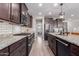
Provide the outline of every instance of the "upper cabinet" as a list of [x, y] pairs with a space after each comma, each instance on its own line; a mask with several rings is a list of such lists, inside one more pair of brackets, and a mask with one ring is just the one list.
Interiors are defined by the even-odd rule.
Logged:
[[21, 4], [21, 24], [22, 24], [28, 27], [32, 27], [32, 19], [33, 17], [28, 13], [28, 9], [26, 5], [25, 4]]
[[18, 3], [12, 3], [11, 6], [11, 21], [16, 23], [20, 23], [20, 4]]
[[28, 8], [27, 7], [23, 2], [21, 5], [21, 12], [23, 15], [27, 15]]
[[0, 19], [9, 20], [10, 20], [10, 4], [8, 3], [0, 3]]
[[28, 22], [28, 12], [27, 14], [28, 9], [26, 5], [25, 4], [21, 4], [21, 24], [26, 25], [24, 26], [28, 25], [27, 20]]
[[32, 22], [33, 18], [30, 14], [29, 16], [29, 20], [28, 24], [29, 22], [28, 27], [32, 27]]
[[32, 24], [32, 16], [30, 16], [29, 12], [28, 14], [28, 9], [26, 5], [24, 4], [26, 3], [0, 3], [0, 19], [7, 20], [11, 22], [24, 25], [28, 27], [31, 27], [32, 26], [31, 22]]

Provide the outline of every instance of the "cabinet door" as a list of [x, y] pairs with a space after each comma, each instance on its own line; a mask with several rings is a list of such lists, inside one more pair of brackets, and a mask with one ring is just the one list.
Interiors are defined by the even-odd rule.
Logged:
[[33, 17], [31, 15], [30, 17], [30, 27], [32, 27], [32, 21]]
[[73, 56], [79, 56], [79, 46], [78, 46], [71, 44], [70, 47], [72, 57]]
[[23, 44], [13, 51], [10, 55], [11, 56], [26, 56], [26, 44], [25, 43]]
[[11, 14], [11, 21], [12, 21], [16, 23], [20, 23], [20, 4], [18, 3], [12, 3], [12, 7]]
[[25, 56], [26, 54], [26, 38], [24, 38], [19, 41], [15, 43], [10, 46], [10, 56]]
[[30, 14], [28, 17], [28, 27], [32, 27], [32, 16]]
[[55, 37], [52, 35], [48, 34], [48, 43], [50, 48], [55, 55], [56, 55], [56, 37]]
[[8, 56], [9, 55], [8, 48], [7, 46], [6, 48], [5, 48], [1, 50], [0, 51], [0, 56]]
[[23, 15], [26, 15], [28, 9], [27, 8], [25, 4], [21, 4], [22, 9], [21, 10], [23, 11], [21, 11]]
[[10, 20], [10, 4], [8, 3], [0, 3], [0, 17], [1, 19]]
[[27, 10], [28, 10], [25, 4], [21, 4], [21, 24], [27, 25], [27, 17], [28, 19]]

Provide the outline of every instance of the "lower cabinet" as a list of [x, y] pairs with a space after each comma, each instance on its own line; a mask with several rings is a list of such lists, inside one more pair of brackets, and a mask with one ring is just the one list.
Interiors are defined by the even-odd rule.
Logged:
[[1, 50], [0, 51], [0, 56], [8, 56], [9, 55], [8, 48], [7, 46], [6, 48], [5, 48]]
[[5, 48], [1, 50], [0, 51], [0, 56], [28, 56], [31, 50], [34, 39], [34, 33], [32, 34], [31, 35], [20, 40], [16, 42]]
[[56, 38], [57, 43], [56, 41], [57, 45], [56, 46], [57, 48], [57, 56], [70, 56], [70, 44], [66, 41], [62, 40], [58, 38], [57, 40]]
[[64, 40], [58, 37], [54, 36], [50, 34], [46, 35], [48, 36], [48, 40], [49, 48], [51, 49], [55, 56], [79, 56], [79, 46], [75, 45]]
[[32, 34], [28, 37], [28, 56], [30, 52], [34, 41], [34, 33]]
[[26, 38], [24, 38], [19, 41], [15, 43], [10, 46], [10, 56], [26, 56], [26, 52], [27, 54], [26, 49], [27, 49], [26, 46]]
[[45, 32], [44, 35], [44, 40], [48, 40], [48, 35], [47, 37], [48, 33]]
[[49, 34], [48, 35], [48, 43], [50, 48], [54, 54], [55, 56], [56, 54], [56, 40], [54, 39], [57, 39], [53, 36]]
[[71, 55], [74, 56], [79, 56], [79, 46], [77, 46], [73, 44], [70, 45]]

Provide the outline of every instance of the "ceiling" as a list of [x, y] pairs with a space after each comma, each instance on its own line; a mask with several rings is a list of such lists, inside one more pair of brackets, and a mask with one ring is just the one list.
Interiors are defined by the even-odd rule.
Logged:
[[[42, 3], [42, 6], [40, 7], [37, 5], [40, 3], [26, 3], [27, 6], [29, 10], [28, 11], [31, 15], [36, 16], [49, 16], [55, 18], [57, 18], [59, 13], [60, 13], [61, 10], [60, 9], [59, 3], [58, 6], [54, 6], [54, 3]], [[78, 20], [79, 18], [79, 3], [64, 3], [63, 8], [64, 13], [65, 11], [65, 19], [69, 19], [72, 20], [70, 19]], [[40, 12], [43, 13], [39, 15]], [[51, 14], [48, 13], [52, 12], [51, 13]]]

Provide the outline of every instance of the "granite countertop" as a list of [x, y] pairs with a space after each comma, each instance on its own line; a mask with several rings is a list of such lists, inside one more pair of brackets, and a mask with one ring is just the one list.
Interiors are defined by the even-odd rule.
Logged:
[[7, 47], [12, 44], [20, 40], [25, 37], [28, 37], [26, 36], [11, 36], [4, 38], [0, 38], [0, 50], [6, 47]]
[[68, 36], [64, 35], [59, 35], [52, 33], [48, 33], [50, 34], [57, 37], [62, 39], [66, 41], [76, 45], [79, 46], [79, 36], [75, 35], [66, 35]]

